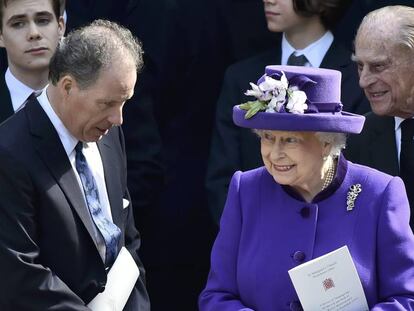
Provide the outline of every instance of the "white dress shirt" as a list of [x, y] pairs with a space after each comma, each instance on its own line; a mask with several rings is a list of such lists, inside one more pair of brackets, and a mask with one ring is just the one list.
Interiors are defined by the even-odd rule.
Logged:
[[327, 31], [321, 38], [307, 46], [306, 48], [300, 50], [296, 50], [288, 41], [284, 32], [283, 34], [281, 46], [282, 48], [282, 52], [281, 65], [287, 65], [288, 58], [294, 51], [296, 56], [304, 55], [308, 61], [304, 66], [311, 67], [320, 67], [322, 61], [333, 42], [334, 37], [331, 31]]
[[[83, 189], [82, 182], [76, 169], [75, 158], [76, 150], [75, 152], [75, 147], [78, 141], [69, 131], [64, 125], [53, 109], [47, 96], [47, 88], [37, 99], [52, 123], [57, 132], [71, 164], [87, 207], [86, 198]], [[103, 164], [97, 144], [93, 142], [94, 143], [84, 143], [83, 153], [90, 169], [94, 177], [98, 187], [100, 204], [105, 217], [111, 221], [112, 221], [112, 217], [109, 200], [106, 187]], [[98, 228], [94, 226], [95, 237], [98, 245], [98, 250], [104, 262], [105, 262], [105, 253], [106, 249], [104, 240]], [[91, 217], [91, 222], [93, 223], [92, 215]]]
[[398, 157], [398, 162], [400, 163], [401, 144], [401, 124], [405, 119], [398, 117], [394, 117], [395, 121], [395, 133], [396, 145]]
[[36, 91], [23, 83], [16, 78], [12, 73], [9, 68], [6, 70], [5, 77], [5, 81], [10, 93], [13, 108], [14, 112], [16, 112], [22, 108], [23, 108], [23, 105], [27, 99], [32, 93]]

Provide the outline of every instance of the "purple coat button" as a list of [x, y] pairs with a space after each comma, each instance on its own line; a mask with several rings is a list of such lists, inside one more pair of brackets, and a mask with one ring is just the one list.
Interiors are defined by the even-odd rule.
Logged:
[[310, 208], [308, 207], [303, 207], [300, 211], [301, 216], [304, 218], [308, 218], [310, 215]]
[[306, 257], [305, 253], [301, 251], [297, 251], [293, 254], [293, 258], [296, 262], [300, 262], [300, 263], [304, 261]]
[[290, 310], [295, 311], [303, 311], [303, 309], [299, 301], [292, 301], [289, 306], [290, 308]]

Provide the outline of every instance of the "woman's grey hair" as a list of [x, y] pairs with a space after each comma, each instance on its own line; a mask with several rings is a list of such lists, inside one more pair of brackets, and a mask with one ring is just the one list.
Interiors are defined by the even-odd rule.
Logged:
[[346, 146], [346, 138], [347, 138], [346, 134], [342, 133], [322, 132], [316, 132], [315, 134], [317, 138], [322, 142], [320, 143], [329, 143], [331, 146], [330, 154], [329, 155], [335, 158], [339, 156], [341, 152]]
[[414, 50], [414, 8], [401, 5], [394, 5], [392, 6], [387, 6], [373, 11], [367, 14], [362, 21], [358, 30], [358, 34], [363, 28], [370, 27], [366, 29], [375, 29], [377, 25], [382, 25], [386, 21], [391, 22], [389, 35], [390, 40], [392, 37], [397, 43], [407, 47], [412, 50]]
[[49, 78], [53, 85], [56, 85], [59, 80], [65, 75], [72, 75], [81, 89], [85, 89], [96, 82], [101, 71], [110, 67], [115, 59], [121, 59], [127, 57], [127, 61], [132, 60], [138, 72], [143, 66], [143, 51], [140, 42], [132, 34], [129, 30], [113, 22], [102, 20], [96, 20], [89, 25], [73, 31], [65, 38], [62, 39], [54, 55], [51, 60], [49, 68]]
[[[331, 144], [330, 156], [334, 157], [334, 158], [339, 156], [341, 152], [346, 146], [346, 138], [347, 138], [346, 134], [342, 133], [324, 132], [315, 132], [315, 134], [318, 139], [322, 144], [327, 143]], [[262, 137], [263, 133], [264, 130], [258, 129], [253, 129], [253, 132], [260, 137]]]

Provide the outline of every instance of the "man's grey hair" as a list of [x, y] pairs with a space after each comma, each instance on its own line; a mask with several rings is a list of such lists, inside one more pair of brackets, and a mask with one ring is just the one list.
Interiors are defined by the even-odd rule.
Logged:
[[73, 31], [65, 38], [62, 39], [55, 53], [50, 62], [49, 71], [49, 79], [54, 86], [64, 75], [71, 75], [76, 81], [82, 90], [94, 84], [97, 80], [101, 71], [110, 68], [112, 63], [117, 59], [125, 59], [133, 62], [137, 71], [141, 70], [143, 66], [143, 51], [138, 39], [135, 38], [129, 30], [113, 22], [102, 20], [96, 20], [89, 25]]
[[[346, 134], [342, 133], [326, 132], [314, 132], [317, 138], [322, 144], [327, 143], [331, 144], [330, 156], [334, 157], [334, 158], [339, 156], [341, 152], [346, 146], [346, 141], [347, 137]], [[262, 137], [263, 133], [266, 130], [258, 129], [253, 129], [253, 132], [259, 136], [260, 137]]]
[[[392, 6], [387, 6], [373, 11], [369, 13], [364, 17], [358, 30], [357, 36], [361, 29], [368, 27], [372, 27], [376, 28], [380, 25], [384, 25], [384, 31], [389, 31], [390, 37], [394, 37], [397, 43], [407, 47], [414, 51], [414, 8], [401, 5], [396, 5]], [[396, 26], [396, 29], [392, 29], [393, 26]]]

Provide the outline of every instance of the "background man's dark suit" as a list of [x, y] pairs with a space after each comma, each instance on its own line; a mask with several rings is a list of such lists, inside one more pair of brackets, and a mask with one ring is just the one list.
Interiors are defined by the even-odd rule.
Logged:
[[[83, 305], [104, 289], [106, 278], [105, 268], [97, 249], [93, 233], [93, 224], [72, 167], [56, 131], [38, 102], [33, 101], [0, 126], [0, 223], [0, 275], [9, 281], [0, 283], [0, 309], [5, 311], [28, 310], [88, 310]], [[123, 209], [123, 198], [130, 200], [126, 185], [126, 168], [124, 146], [121, 130], [116, 126], [97, 144], [102, 158], [108, 195], [114, 223], [120, 228], [123, 234], [119, 246], [125, 245], [140, 268], [141, 275], [124, 310], [149, 310], [149, 302], [144, 285], [144, 271], [137, 255], [140, 242], [139, 234], [135, 228], [131, 204]], [[11, 310], [8, 305], [9, 301], [20, 308]]]
[[83, 26], [91, 21], [104, 18], [112, 21], [120, 23], [128, 12], [130, 6], [134, 5], [135, 2], [139, 2], [140, 0], [67, 0], [66, 3], [66, 11], [68, 15], [67, 25], [66, 26], [67, 32], [80, 26]]
[[[232, 174], [237, 170], [248, 170], [263, 165], [260, 153], [260, 141], [251, 130], [237, 127], [232, 120], [232, 107], [252, 99], [242, 94], [249, 88], [249, 82], [256, 83], [257, 79], [263, 74], [266, 65], [280, 64], [281, 54], [281, 48], [269, 50], [231, 66], [226, 73], [221, 93], [216, 110], [216, 126], [213, 136], [206, 184], [209, 195], [209, 206], [214, 218], [218, 223], [227, 195], [227, 188]], [[322, 62], [321, 67], [339, 70], [342, 74], [342, 102], [346, 111], [362, 113], [369, 111], [369, 105], [358, 85], [358, 79], [356, 67], [351, 60], [351, 53], [334, 40]], [[275, 46], [280, 46], [280, 42], [276, 42]]]
[[371, 113], [367, 114], [363, 130], [360, 135], [351, 135], [348, 139], [346, 149], [343, 151], [345, 156], [348, 160], [375, 168], [391, 175], [398, 176], [399, 172], [398, 155], [396, 146], [395, 133], [395, 122], [394, 117], [381, 117]]
[[[378, 116], [373, 113], [366, 114], [366, 119], [363, 130], [360, 135], [351, 135], [347, 141], [347, 146], [344, 152], [345, 157], [350, 161], [368, 166], [389, 174], [395, 176], [400, 176], [399, 161], [395, 135], [395, 119], [391, 116]], [[414, 210], [411, 206], [411, 211], [410, 224], [414, 232]], [[412, 187], [408, 187], [406, 192], [414, 191]]]
[[2, 122], [13, 114], [14, 112], [11, 100], [10, 92], [9, 91], [5, 81], [5, 77], [3, 72], [0, 72], [0, 123]]

